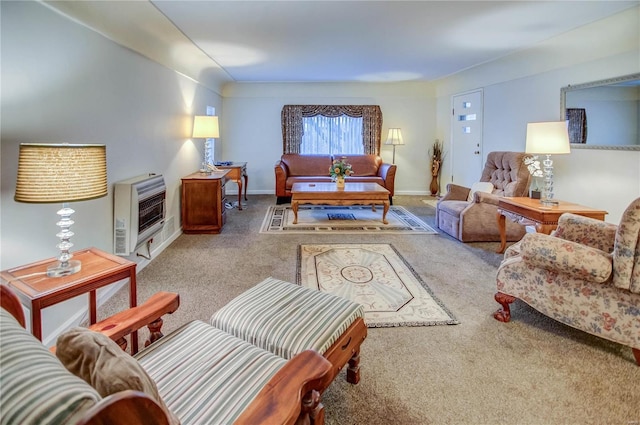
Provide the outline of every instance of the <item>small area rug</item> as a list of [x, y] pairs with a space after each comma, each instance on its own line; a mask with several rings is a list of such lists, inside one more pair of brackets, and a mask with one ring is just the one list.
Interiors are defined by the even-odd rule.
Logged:
[[459, 323], [441, 301], [436, 298], [428, 287], [394, 247], [390, 244], [325, 244], [321, 245], [298, 245], [297, 283], [303, 286], [330, 293], [355, 301], [363, 305], [365, 309], [365, 321], [368, 327], [424, 326], [458, 324]]
[[434, 229], [401, 206], [391, 206], [387, 214], [388, 225], [382, 224], [382, 206], [377, 206], [375, 213], [370, 206], [336, 206], [314, 205], [300, 205], [298, 211], [298, 224], [293, 224], [294, 215], [290, 206], [285, 205], [270, 206], [263, 221], [260, 232], [269, 234], [316, 233], [338, 231], [342, 233], [356, 233], [375, 232], [411, 234], [438, 234]]

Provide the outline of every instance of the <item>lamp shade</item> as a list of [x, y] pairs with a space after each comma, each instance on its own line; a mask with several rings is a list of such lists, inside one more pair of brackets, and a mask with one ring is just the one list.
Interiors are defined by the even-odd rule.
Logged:
[[219, 133], [218, 116], [195, 116], [194, 119], [193, 131], [192, 138], [219, 138]]
[[385, 145], [404, 145], [401, 130], [400, 128], [390, 128], [388, 133], [388, 137], [385, 143]]
[[528, 123], [527, 128], [525, 152], [535, 154], [566, 154], [570, 153], [570, 143], [566, 121], [559, 121], [557, 122], [546, 122]]
[[93, 144], [21, 144], [19, 154], [16, 190], [14, 199], [19, 202], [34, 203], [61, 203], [94, 199], [107, 195], [106, 146]]

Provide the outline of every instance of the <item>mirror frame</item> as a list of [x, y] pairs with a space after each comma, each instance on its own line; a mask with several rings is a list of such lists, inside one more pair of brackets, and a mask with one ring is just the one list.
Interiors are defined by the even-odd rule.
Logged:
[[[567, 92], [577, 90], [601, 86], [622, 82], [636, 80], [640, 80], [640, 73], [635, 73], [627, 75], [608, 79], [601, 80], [580, 84], [566, 86], [561, 88], [560, 101], [560, 114], [561, 120], [565, 120], [566, 114], [566, 96]], [[616, 150], [640, 151], [640, 145], [591, 145], [587, 143], [583, 144], [581, 143], [577, 144], [571, 143], [571, 149], [587, 149]]]

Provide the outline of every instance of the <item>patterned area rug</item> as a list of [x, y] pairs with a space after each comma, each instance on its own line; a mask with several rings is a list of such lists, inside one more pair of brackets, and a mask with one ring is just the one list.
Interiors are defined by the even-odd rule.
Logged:
[[365, 309], [365, 321], [369, 327], [422, 326], [457, 324], [459, 323], [443, 303], [434, 296], [429, 288], [391, 244], [327, 244], [323, 245], [298, 245], [297, 281], [299, 285], [335, 294], [362, 304]]
[[343, 233], [353, 233], [376, 232], [412, 234], [438, 234], [434, 229], [401, 206], [391, 206], [387, 214], [388, 225], [382, 224], [382, 206], [377, 206], [374, 212], [370, 206], [335, 206], [313, 205], [301, 205], [298, 210], [298, 224], [293, 224], [294, 215], [290, 206], [277, 205], [269, 207], [259, 233], [279, 234], [292, 233], [310, 233], [339, 231]]

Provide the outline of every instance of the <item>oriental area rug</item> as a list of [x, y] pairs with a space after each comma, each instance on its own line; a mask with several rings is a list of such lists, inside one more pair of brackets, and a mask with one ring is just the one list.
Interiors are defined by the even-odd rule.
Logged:
[[433, 228], [401, 206], [391, 206], [386, 217], [388, 224], [382, 224], [382, 206], [377, 206], [374, 212], [370, 206], [336, 206], [314, 205], [300, 205], [298, 209], [298, 224], [293, 224], [294, 214], [289, 205], [277, 205], [269, 207], [259, 233], [276, 234], [291, 234], [339, 232], [346, 234], [364, 233], [371, 232], [393, 234], [438, 234]]
[[438, 325], [450, 325], [459, 323], [442, 302], [436, 298], [429, 288], [391, 244], [325, 244], [321, 245], [298, 245], [297, 281], [299, 285], [334, 294], [354, 301], [363, 305], [365, 310], [365, 321], [368, 327], [427, 326]]

